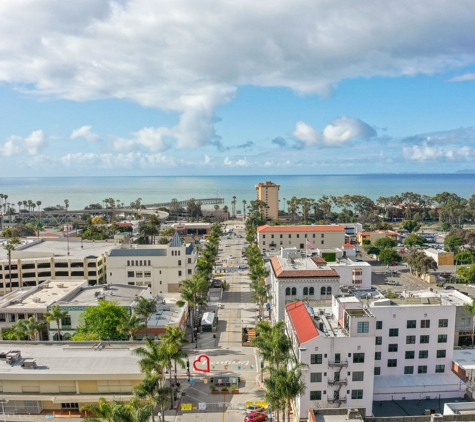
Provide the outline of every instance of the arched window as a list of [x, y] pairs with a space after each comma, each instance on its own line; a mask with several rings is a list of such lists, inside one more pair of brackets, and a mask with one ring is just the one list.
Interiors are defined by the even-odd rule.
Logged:
[[331, 287], [327, 287], [326, 292], [327, 295], [331, 295], [332, 293], [332, 289]]
[[285, 290], [285, 295], [288, 296], [290, 295], [290, 289], [288, 286]]
[[321, 295], [325, 295], [326, 293], [326, 288], [325, 287], [321, 287]]
[[309, 295], [312, 296], [314, 295], [314, 287], [310, 287], [309, 290]]
[[308, 289], [309, 288], [305, 287], [303, 289], [303, 295], [308, 295]]
[[292, 287], [292, 295], [296, 295], [297, 294], [297, 290], [296, 287]]

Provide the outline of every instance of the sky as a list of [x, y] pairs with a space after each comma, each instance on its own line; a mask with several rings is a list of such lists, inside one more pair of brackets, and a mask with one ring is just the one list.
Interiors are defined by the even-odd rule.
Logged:
[[247, 0], [83, 0], [74, 3], [61, 0], [21, 0], [0, 2], [0, 177], [43, 176], [344, 174], [417, 172], [428, 173], [475, 171], [475, 8], [471, 0], [446, 1], [436, 0], [368, 0], [360, 3], [353, 0], [279, 0], [258, 2]]

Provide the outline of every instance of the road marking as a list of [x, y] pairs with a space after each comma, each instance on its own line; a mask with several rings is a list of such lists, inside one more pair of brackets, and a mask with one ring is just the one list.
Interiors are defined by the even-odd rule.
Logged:
[[[229, 347], [230, 341], [231, 332], [230, 325], [232, 309], [230, 307], [229, 311], [227, 325], [228, 334], [227, 343], [227, 347]], [[234, 273], [233, 273], [231, 278], [231, 282], [229, 288], [229, 292], [230, 296], [229, 303], [230, 305], [233, 304], [232, 298], [231, 293], [232, 295], [232, 286], [234, 282]]]

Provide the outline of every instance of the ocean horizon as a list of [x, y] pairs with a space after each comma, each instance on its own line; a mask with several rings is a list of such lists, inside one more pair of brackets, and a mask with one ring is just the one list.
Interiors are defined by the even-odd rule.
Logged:
[[63, 205], [65, 199], [69, 199], [70, 209], [81, 209], [92, 203], [101, 203], [104, 198], [113, 198], [122, 202], [126, 205], [140, 197], [144, 204], [168, 202], [173, 198], [180, 200], [222, 197], [228, 207], [235, 196], [237, 201], [236, 209], [242, 209], [242, 200], [250, 201], [256, 198], [255, 184], [268, 180], [281, 185], [279, 198], [288, 200], [293, 196], [319, 199], [322, 195], [364, 195], [374, 200], [382, 196], [390, 196], [409, 191], [430, 196], [446, 191], [468, 199], [475, 193], [475, 173], [364, 173], [366, 174], [302, 175], [266, 175], [218, 176], [214, 175], [196, 176], [108, 176], [92, 177], [88, 176], [44, 177], [0, 177], [0, 193], [8, 195], [7, 201], [15, 205], [22, 200], [42, 201], [41, 208], [48, 206]]

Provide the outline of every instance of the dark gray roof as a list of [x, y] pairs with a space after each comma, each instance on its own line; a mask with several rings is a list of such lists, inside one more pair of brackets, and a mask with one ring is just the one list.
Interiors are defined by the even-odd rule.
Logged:
[[169, 246], [172, 247], [180, 247], [182, 246], [182, 242], [177, 232], [176, 231]]
[[115, 256], [119, 257], [121, 256], [130, 257], [134, 257], [157, 256], [167, 256], [167, 249], [163, 248], [164, 249], [138, 249], [132, 248], [130, 249], [115, 249], [110, 252], [111, 257]]

